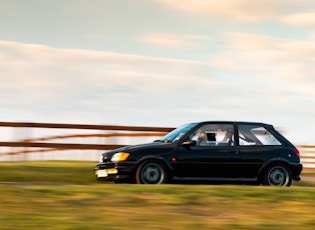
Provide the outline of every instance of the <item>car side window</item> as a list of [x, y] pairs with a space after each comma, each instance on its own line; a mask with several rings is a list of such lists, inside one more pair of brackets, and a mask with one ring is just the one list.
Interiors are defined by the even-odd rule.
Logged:
[[239, 125], [239, 145], [243, 146], [252, 145], [256, 145], [260, 146], [265, 145], [281, 145], [281, 141], [280, 143], [275, 136], [271, 134], [268, 130], [261, 126], [253, 125]]
[[193, 133], [190, 135], [189, 140], [197, 141], [196, 142], [196, 146], [234, 146], [234, 132], [233, 125], [231, 124], [208, 124], [199, 128]]

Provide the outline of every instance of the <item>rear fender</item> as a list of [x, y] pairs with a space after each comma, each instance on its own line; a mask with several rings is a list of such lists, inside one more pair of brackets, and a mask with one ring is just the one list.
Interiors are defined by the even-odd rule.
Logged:
[[263, 177], [266, 170], [270, 165], [275, 164], [281, 164], [286, 166], [292, 171], [291, 167], [290, 166], [290, 162], [285, 159], [281, 158], [273, 158], [264, 163], [262, 167], [260, 169], [258, 173], [258, 177], [261, 181]]

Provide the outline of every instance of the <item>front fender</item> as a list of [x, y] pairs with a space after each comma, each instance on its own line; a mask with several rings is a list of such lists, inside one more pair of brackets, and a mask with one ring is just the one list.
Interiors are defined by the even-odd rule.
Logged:
[[164, 158], [158, 155], [146, 155], [144, 156], [137, 161], [137, 167], [143, 162], [149, 160], [156, 160], [164, 164], [169, 172], [170, 172], [174, 169], [173, 168], [170, 163], [169, 161], [168, 161]]

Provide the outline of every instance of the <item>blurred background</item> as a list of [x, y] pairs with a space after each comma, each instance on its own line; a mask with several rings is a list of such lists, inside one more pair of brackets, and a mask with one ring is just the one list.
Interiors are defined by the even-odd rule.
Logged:
[[[315, 71], [315, 2], [311, 0], [268, 0], [260, 2], [248, 0], [224, 0], [218, 1], [188, 0], [184, 2], [177, 0], [92, 0], [88, 1], [58, 0], [51, 1], [31, 0], [0, 0], [0, 122], [31, 122], [168, 127], [175, 127], [190, 122], [208, 120], [258, 121], [272, 124], [296, 145], [314, 145], [313, 137], [315, 110], [315, 79], [313, 75]], [[73, 131], [1, 127], [0, 137], [2, 141], [8, 141], [64, 135], [91, 134], [95, 131]], [[153, 137], [113, 139], [97, 138], [90, 143], [130, 144], [151, 141]], [[1, 149], [2, 153], [15, 152], [11, 148]], [[76, 138], [75, 143], [85, 142], [86, 138]], [[91, 159], [97, 158], [98, 152]]]

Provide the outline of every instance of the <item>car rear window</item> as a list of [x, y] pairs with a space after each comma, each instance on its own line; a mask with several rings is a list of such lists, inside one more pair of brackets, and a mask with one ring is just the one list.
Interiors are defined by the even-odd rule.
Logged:
[[239, 143], [241, 146], [252, 145], [269, 145], [267, 146], [274, 145], [281, 145], [281, 142], [278, 141], [277, 138], [264, 127], [255, 125], [239, 125]]

